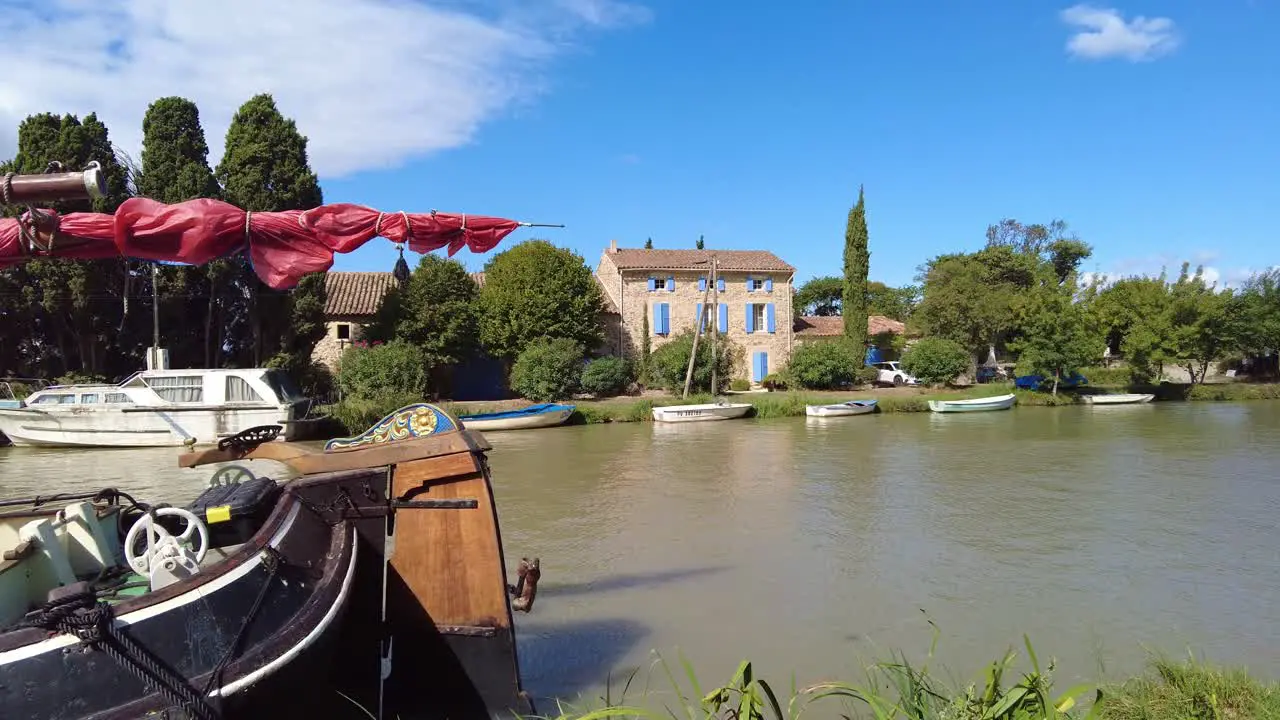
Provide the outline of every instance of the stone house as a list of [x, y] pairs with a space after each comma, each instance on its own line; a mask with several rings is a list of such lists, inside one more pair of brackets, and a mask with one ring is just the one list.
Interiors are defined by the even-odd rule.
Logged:
[[[323, 364], [334, 370], [343, 351], [362, 338], [363, 330], [371, 321], [387, 292], [397, 284], [392, 272], [365, 272], [331, 271], [326, 274], [326, 296], [325, 308], [326, 334], [313, 349], [312, 360]], [[478, 286], [483, 287], [484, 272], [470, 273]]]
[[[906, 332], [905, 324], [900, 321], [880, 315], [869, 315], [867, 323], [868, 342], [877, 349], [868, 353], [868, 362], [896, 359], [898, 354], [889, 344], [889, 335], [905, 336]], [[794, 322], [795, 341], [800, 344], [836, 339], [844, 336], [844, 319], [840, 316], [800, 316]]]
[[736, 369], [735, 376], [758, 384], [768, 375], [782, 369], [789, 360], [794, 340], [792, 300], [795, 269], [769, 251], [640, 249], [618, 248], [615, 240], [602, 255], [595, 273], [606, 297], [605, 329], [608, 349], [621, 356], [636, 359], [641, 351], [646, 317], [652, 350], [656, 350], [673, 335], [693, 327], [703, 302], [712, 258], [718, 259], [717, 306], [710, 315], [710, 324], [745, 351], [744, 366]]

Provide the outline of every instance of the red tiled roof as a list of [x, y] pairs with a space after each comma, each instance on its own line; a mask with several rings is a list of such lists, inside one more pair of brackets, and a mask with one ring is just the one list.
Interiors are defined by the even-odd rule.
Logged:
[[719, 259], [719, 269], [727, 271], [766, 271], [793, 272], [794, 268], [783, 261], [771, 252], [765, 251], [725, 250], [621, 249], [607, 255], [620, 270], [674, 270], [705, 269], [709, 260], [713, 257]]
[[[804, 316], [797, 319], [793, 328], [796, 335], [824, 337], [842, 335], [844, 330], [843, 318], [839, 316]], [[887, 317], [878, 315], [868, 316], [868, 335], [875, 335], [886, 333], [903, 334], [905, 330], [905, 324]]]
[[391, 272], [357, 272], [331, 271], [326, 274], [326, 293], [325, 314], [329, 316], [369, 316], [375, 313], [384, 295], [397, 282]]

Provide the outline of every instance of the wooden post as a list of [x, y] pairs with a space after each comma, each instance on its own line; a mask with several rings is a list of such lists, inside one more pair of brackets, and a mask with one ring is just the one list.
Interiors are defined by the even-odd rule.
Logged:
[[[711, 332], [709, 336], [711, 365], [711, 390], [713, 397], [717, 394], [717, 366], [718, 324], [718, 259], [713, 257], [712, 263], [710, 287], [712, 288], [711, 307], [716, 307], [716, 312], [711, 323]], [[708, 304], [704, 302], [704, 308], [708, 308]]]
[[695, 332], [692, 345], [691, 355], [687, 369], [685, 382], [683, 390], [682, 398], [687, 398], [689, 393], [692, 377], [694, 370], [699, 337], [701, 333], [702, 324], [708, 309], [708, 304], [712, 288], [710, 277], [707, 288], [704, 294], [704, 300], [701, 314], [700, 312], [695, 320]]
[[7, 204], [33, 204], [67, 200], [96, 199], [105, 195], [105, 181], [102, 171], [95, 161], [85, 171], [40, 174], [32, 175], [5, 174], [0, 177], [0, 200]]

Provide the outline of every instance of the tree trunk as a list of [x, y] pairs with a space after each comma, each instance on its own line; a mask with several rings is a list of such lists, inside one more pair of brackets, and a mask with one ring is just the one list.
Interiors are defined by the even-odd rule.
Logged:
[[1055, 369], [1052, 389], [1052, 396], [1056, 398], [1057, 393], [1061, 374], [1060, 370]]
[[215, 314], [215, 307], [217, 296], [215, 282], [211, 276], [209, 279], [209, 299], [205, 321], [205, 368], [213, 368], [213, 354], [214, 350], [213, 341], [213, 325]]

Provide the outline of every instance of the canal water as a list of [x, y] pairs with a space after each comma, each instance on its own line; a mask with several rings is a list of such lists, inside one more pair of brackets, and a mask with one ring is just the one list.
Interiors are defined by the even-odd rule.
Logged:
[[[892, 414], [836, 419], [749, 420], [669, 426], [638, 423], [487, 434], [508, 566], [524, 555], [541, 557], [543, 576], [534, 612], [516, 618], [525, 685], [538, 696], [590, 700], [602, 694], [608, 676], [618, 685], [638, 666], [642, 685], [656, 650], [677, 669], [681, 653], [698, 669], [703, 685], [726, 680], [743, 658], [778, 687], [833, 678], [862, 680], [864, 664], [898, 649], [919, 660], [929, 648], [932, 621], [940, 631], [937, 659], [964, 683], [1028, 634], [1042, 661], [1056, 657], [1059, 687], [1139, 670], [1151, 650], [1248, 665], [1263, 676], [1280, 676], [1280, 603], [1273, 598], [1280, 581], [1280, 402], [1226, 404], [1164, 404], [1103, 408], [1026, 408], [968, 415]], [[190, 500], [212, 472], [176, 469], [176, 449], [65, 451], [0, 449], [0, 496], [115, 485], [146, 499]], [[651, 683], [666, 687], [660, 670]]]

